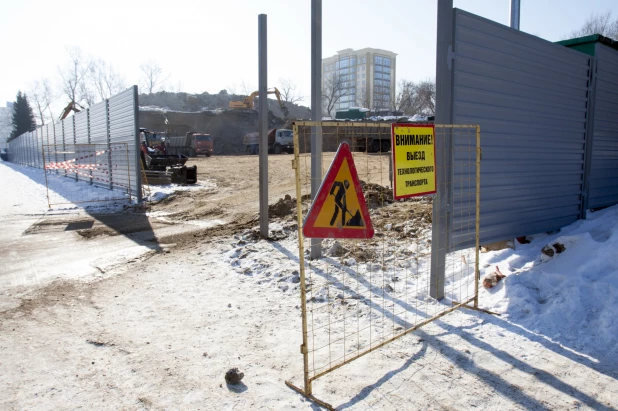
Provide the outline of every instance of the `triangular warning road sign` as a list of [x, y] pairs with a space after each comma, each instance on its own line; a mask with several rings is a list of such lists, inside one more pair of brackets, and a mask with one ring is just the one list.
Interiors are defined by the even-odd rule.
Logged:
[[310, 238], [372, 238], [374, 233], [354, 162], [348, 143], [342, 143], [339, 147], [331, 165], [320, 187], [316, 197], [303, 224], [303, 236]]

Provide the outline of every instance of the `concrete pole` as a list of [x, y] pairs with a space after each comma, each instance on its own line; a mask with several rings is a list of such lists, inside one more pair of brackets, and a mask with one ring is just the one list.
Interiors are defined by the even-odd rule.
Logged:
[[259, 192], [260, 214], [260, 233], [263, 238], [268, 238], [269, 231], [268, 212], [268, 120], [267, 83], [267, 15], [261, 13], [258, 17], [258, 34], [259, 74], [259, 109], [258, 113], [259, 133]]
[[[430, 296], [439, 300], [444, 297], [446, 255], [448, 248], [448, 233], [450, 182], [450, 167], [451, 131], [447, 129], [442, 135], [438, 134], [435, 141], [436, 153], [437, 192], [434, 198], [432, 216], [432, 240], [430, 286]], [[435, 124], [452, 124], [452, 110], [453, 62], [452, 58], [453, 46], [453, 0], [438, 0], [437, 19], [436, 79], [436, 109]]]
[[[311, 5], [311, 103], [311, 117], [312, 121], [320, 121], [322, 116], [322, 108], [321, 101], [322, 93], [321, 89], [322, 75], [322, 0], [312, 0]], [[322, 141], [321, 128], [313, 127], [311, 137], [311, 196], [313, 200], [316, 197], [322, 180]], [[317, 259], [321, 257], [321, 239], [311, 239], [310, 259]]]
[[510, 21], [510, 27], [516, 29], [516, 30], [520, 30], [520, 0], [511, 0]]

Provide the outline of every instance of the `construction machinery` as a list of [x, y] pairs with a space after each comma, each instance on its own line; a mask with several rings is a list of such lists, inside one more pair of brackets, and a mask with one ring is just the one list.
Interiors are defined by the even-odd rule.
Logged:
[[213, 154], [213, 139], [210, 134], [193, 131], [188, 131], [185, 136], [167, 137], [166, 143], [168, 154], [182, 154], [191, 157], [202, 155], [209, 157]]
[[72, 111], [76, 113], [80, 112], [80, 111], [84, 110], [84, 107], [83, 107], [76, 102], [75, 101], [71, 101], [63, 110], [58, 120], [59, 121], [61, 121], [65, 119], [71, 112]]
[[140, 144], [142, 165], [146, 178], [150, 184], [169, 184], [170, 182], [181, 184], [195, 184], [197, 181], [197, 166], [186, 166], [185, 163], [189, 160], [187, 156], [180, 154], [157, 154], [155, 150], [150, 147], [153, 141], [156, 141], [156, 133], [151, 132], [145, 128], [140, 128], [140, 134], [141, 146]]
[[[229, 108], [234, 109], [254, 109], [254, 99], [259, 95], [259, 91], [255, 91], [241, 101], [230, 101]], [[280, 107], [283, 113], [285, 118], [289, 118], [289, 111], [282, 100], [280, 91], [275, 87], [267, 90], [267, 94], [275, 94], [278, 101]]]
[[[273, 129], [268, 132], [268, 153], [280, 154], [286, 152], [291, 154], [294, 152], [293, 133], [292, 129]], [[246, 148], [246, 152], [250, 154], [258, 154], [259, 148], [259, 132], [253, 132], [245, 135], [243, 141]]]

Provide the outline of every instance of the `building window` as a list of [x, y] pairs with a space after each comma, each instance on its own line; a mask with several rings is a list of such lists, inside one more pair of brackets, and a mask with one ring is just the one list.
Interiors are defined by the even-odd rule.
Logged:
[[390, 67], [391, 63], [391, 59], [386, 57], [384, 57], [383, 60], [383, 65], [386, 66]]

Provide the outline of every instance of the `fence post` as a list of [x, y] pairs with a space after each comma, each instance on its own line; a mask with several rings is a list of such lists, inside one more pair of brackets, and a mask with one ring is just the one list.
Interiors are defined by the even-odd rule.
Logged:
[[[74, 151], [77, 143], [76, 132], [76, 128], [75, 115], [74, 115], [70, 118], [72, 118], [73, 141]], [[79, 177], [78, 173], [75, 173], [75, 181], [77, 182], [79, 181]], [[75, 156], [77, 159], [78, 155], [77, 150], [76, 151]], [[76, 164], [77, 166], [77, 162], [76, 160]]]
[[267, 79], [267, 14], [260, 14], [258, 17], [258, 45], [259, 107], [258, 115], [259, 123], [259, 137], [260, 141], [259, 150], [259, 190], [260, 232], [262, 238], [268, 238], [269, 225], [268, 214], [268, 118]]
[[107, 152], [108, 161], [109, 179], [109, 189], [113, 191], [113, 173], [112, 164], [111, 141], [110, 119], [109, 104], [109, 99], [105, 99], [105, 108], [106, 130]]
[[[444, 298], [445, 267], [448, 244], [449, 195], [451, 176], [449, 159], [451, 148], [452, 129], [444, 128], [446, 138], [436, 138], [436, 165], [437, 191], [433, 201], [432, 224], [432, 241], [430, 287], [430, 296], [439, 300]], [[454, 23], [453, 0], [438, 0], [437, 19], [436, 81], [436, 113], [435, 120], [436, 124], [452, 124], [452, 110], [453, 62], [451, 58], [453, 51], [453, 27]]]
[[580, 219], [586, 219], [586, 212], [589, 207], [590, 187], [590, 179], [594, 141], [594, 118], [595, 108], [594, 106], [596, 90], [596, 59], [593, 57], [589, 57], [589, 78], [588, 85], [586, 123], [584, 145], [584, 166], [581, 201], [580, 208]]
[[[53, 144], [55, 148], [57, 146], [56, 123], [52, 123], [53, 133]], [[53, 161], [57, 163], [58, 161], [57, 154], [57, 150], [54, 150], [54, 159]], [[56, 167], [55, 172], [55, 174], [59, 174], [59, 171]]]
[[[322, 76], [322, 0], [312, 0], [311, 5], [311, 76], [312, 80], [311, 87], [311, 117], [312, 121], [320, 121], [322, 117], [321, 88]], [[311, 197], [314, 201], [322, 181], [322, 131], [321, 127], [312, 127], [311, 140]], [[322, 251], [321, 249], [322, 239], [311, 238], [311, 242], [310, 255], [311, 259], [317, 259], [321, 257]], [[311, 392], [311, 388], [309, 384], [309, 395]]]
[[135, 84], [133, 87], [133, 103], [134, 117], [134, 142], [135, 154], [134, 158], [135, 164], [135, 172], [136, 190], [137, 202], [140, 203], [143, 201], [142, 195], [141, 158], [140, 154], [139, 121], [139, 111], [138, 92], [138, 88]]
[[[91, 138], [90, 119], [90, 110], [88, 107], [86, 110], [86, 122], [87, 138], [87, 142], [88, 144], [92, 144]], [[89, 183], [91, 186], [93, 183], [93, 170], [91, 169], [90, 168], [89, 173], [90, 176]], [[97, 159], [96, 155], [95, 155], [93, 163], [97, 163]], [[96, 152], [96, 148], [92, 151]]]

